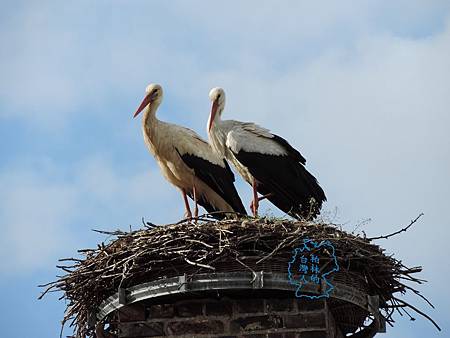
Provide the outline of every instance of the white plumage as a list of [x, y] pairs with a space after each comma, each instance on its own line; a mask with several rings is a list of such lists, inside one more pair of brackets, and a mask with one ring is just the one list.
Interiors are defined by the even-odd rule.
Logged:
[[[212, 102], [211, 113], [209, 117], [207, 130], [211, 146], [219, 155], [223, 156], [231, 162], [239, 173], [253, 188], [253, 199], [251, 207], [255, 216], [257, 215], [258, 204], [259, 200], [266, 198], [282, 210], [297, 218], [308, 218], [316, 216], [326, 198], [324, 193], [313, 176], [304, 167], [306, 162], [303, 156], [284, 139], [272, 133], [267, 129], [253, 123], [230, 120], [222, 120], [221, 115], [225, 105], [225, 92], [220, 88], [213, 88], [209, 95]], [[258, 197], [257, 192], [262, 193], [263, 197]]]
[[267, 130], [253, 123], [246, 123], [230, 120], [228, 121], [224, 121], [224, 125], [230, 124], [226, 127], [230, 130], [227, 135], [226, 146], [236, 153], [242, 150], [249, 152], [258, 152], [270, 155], [287, 155], [286, 150], [281, 146], [272, 140], [273, 135]]
[[[193, 217], [186, 196], [188, 195], [195, 201], [194, 217], [198, 216], [197, 203], [201, 205], [209, 212], [236, 212], [245, 214], [245, 210], [234, 186], [234, 176], [224, 158], [212, 151], [208, 143], [192, 130], [173, 124], [161, 121], [155, 117], [155, 113], [163, 98], [163, 92], [161, 86], [156, 84], [150, 84], [146, 89], [146, 96], [134, 115], [135, 118], [143, 109], [142, 129], [145, 142], [150, 152], [155, 158], [165, 178], [181, 191], [186, 209], [186, 217]], [[223, 218], [224, 214], [214, 214], [218, 218]]]

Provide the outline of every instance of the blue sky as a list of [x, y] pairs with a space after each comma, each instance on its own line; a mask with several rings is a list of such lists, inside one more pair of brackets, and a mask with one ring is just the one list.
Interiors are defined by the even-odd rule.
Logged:
[[[55, 279], [57, 258], [73, 256], [78, 248], [90, 247], [105, 239], [89, 230], [138, 227], [142, 216], [155, 223], [176, 222], [183, 214], [183, 203], [177, 191], [164, 181], [143, 143], [140, 122], [131, 118], [149, 82], [161, 83], [166, 93], [158, 114], [159, 118], [190, 127], [204, 136], [209, 110], [209, 88], [220, 85], [228, 92], [224, 117], [257, 122], [286, 137], [306, 157], [309, 170], [316, 175], [327, 193], [326, 213], [350, 232], [367, 218], [372, 220], [359, 228], [371, 236], [393, 232], [421, 212], [426, 214], [412, 230], [381, 244], [407, 264], [424, 266], [422, 277], [430, 281], [419, 289], [434, 302], [437, 309], [428, 311], [445, 330], [440, 334], [422, 318], [414, 322], [397, 316], [398, 324], [383, 337], [448, 337], [450, 297], [446, 287], [450, 266], [445, 260], [450, 221], [447, 209], [450, 192], [450, 142], [448, 132], [450, 121], [450, 2], [446, 1], [322, 1], [257, 1], [215, 3], [204, 1], [72, 1], [12, 1], [3, 3], [0, 15], [0, 156], [0, 272], [0, 324], [4, 338], [57, 337], [65, 304], [54, 295], [37, 302], [38, 284]], [[237, 188], [248, 206], [250, 188], [239, 179]], [[261, 208], [268, 214], [279, 214], [265, 202]], [[418, 298], [414, 303], [426, 307]]]

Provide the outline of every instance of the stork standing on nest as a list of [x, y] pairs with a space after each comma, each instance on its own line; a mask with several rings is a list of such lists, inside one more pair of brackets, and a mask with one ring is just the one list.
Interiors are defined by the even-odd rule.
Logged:
[[[255, 217], [257, 216], [259, 201], [266, 198], [283, 211], [296, 218], [310, 219], [315, 217], [320, 211], [322, 204], [326, 199], [324, 192], [313, 175], [308, 172], [304, 166], [306, 162], [305, 158], [284, 139], [253, 123], [242, 122], [231, 120], [220, 120], [225, 104], [225, 94], [223, 88], [213, 88], [209, 94], [212, 104], [207, 129], [210, 142], [216, 152], [230, 161], [239, 173], [253, 187], [253, 199], [250, 207]], [[263, 195], [258, 198], [258, 192]]]
[[[209, 212], [234, 212], [242, 214], [247, 214], [234, 185], [234, 175], [225, 159], [213, 151], [209, 144], [193, 131], [177, 125], [161, 121], [154, 116], [163, 98], [163, 91], [161, 86], [157, 84], [150, 84], [146, 89], [146, 95], [135, 113], [134, 118], [144, 109], [144, 114], [142, 122], [142, 128], [145, 142], [150, 152], [155, 158], [165, 178], [180, 190], [185, 204], [185, 216], [189, 219], [192, 215], [187, 198], [187, 194], [195, 202], [194, 217], [198, 217], [198, 203]], [[225, 214], [215, 213], [215, 218], [223, 218]]]

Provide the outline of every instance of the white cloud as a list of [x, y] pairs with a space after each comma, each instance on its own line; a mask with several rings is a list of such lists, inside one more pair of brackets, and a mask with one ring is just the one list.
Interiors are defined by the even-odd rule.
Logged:
[[178, 201], [178, 194], [165, 183], [157, 170], [146, 170], [141, 172], [120, 174], [108, 159], [100, 158], [84, 159], [78, 164], [76, 170], [68, 170], [64, 173], [55, 171], [55, 163], [41, 163], [41, 171], [31, 171], [13, 167], [0, 173], [0, 187], [1, 195], [0, 214], [2, 235], [0, 239], [0, 269], [5, 275], [25, 273], [55, 264], [58, 257], [75, 255], [79, 245], [84, 246], [92, 228], [111, 230], [119, 228], [125, 230], [131, 225], [135, 228], [141, 226], [141, 216], [154, 223], [166, 221], [167, 217], [162, 220], [162, 215], [173, 214], [172, 221], [176, 221], [183, 213], [180, 203], [166, 203], [171, 200]]
[[42, 261], [51, 256], [54, 251], [62, 248], [72, 240], [67, 228], [67, 222], [73, 215], [73, 206], [77, 198], [72, 187], [64, 184], [60, 185], [40, 179], [38, 175], [28, 172], [18, 172], [14, 171], [0, 177], [1, 202], [0, 209], [0, 217], [2, 221], [2, 235], [0, 239], [0, 268], [3, 272], [25, 270], [38, 268], [42, 266]]
[[[156, 5], [137, 1], [133, 7], [118, 3], [114, 6], [87, 1], [74, 3], [36, 2], [7, 9], [8, 19], [0, 34], [4, 47], [0, 53], [0, 99], [3, 104], [0, 117], [6, 118], [17, 116], [36, 126], [51, 128], [65, 126], [76, 114], [110, 116], [104, 105], [140, 96], [149, 81], [163, 83], [172, 96], [186, 103], [203, 102], [206, 96], [193, 97], [194, 87], [201, 86], [206, 73], [210, 72], [216, 80], [231, 73], [252, 78], [257, 82], [268, 81], [278, 77], [280, 72], [288, 74], [306, 62], [319, 58], [331, 48], [351, 47], [354, 41], [368, 35], [375, 36], [375, 31], [382, 23], [382, 13], [390, 13], [398, 7], [374, 2], [330, 1], [324, 10], [322, 3], [285, 1], [283, 6], [269, 1], [218, 3], [199, 11], [205, 4], [201, 2], [177, 2], [175, 6]], [[403, 11], [401, 16], [412, 25], [420, 23], [421, 15], [428, 19], [446, 4], [420, 3]], [[388, 20], [388, 29], [392, 24]]]

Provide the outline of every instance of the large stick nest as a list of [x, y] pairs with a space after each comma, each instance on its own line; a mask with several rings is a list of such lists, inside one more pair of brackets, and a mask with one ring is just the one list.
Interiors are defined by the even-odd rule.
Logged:
[[[125, 288], [147, 282], [185, 274], [190, 275], [198, 273], [240, 271], [269, 271], [287, 274], [287, 265], [292, 256], [292, 250], [302, 245], [304, 237], [316, 241], [331, 240], [341, 270], [335, 276], [369, 295], [378, 295], [380, 299], [380, 309], [388, 324], [392, 325], [394, 321], [392, 316], [395, 310], [412, 318], [407, 309], [412, 310], [433, 320], [415, 307], [398, 298], [396, 294], [404, 294], [409, 291], [421, 297], [428, 302], [420, 293], [404, 282], [420, 284], [424, 281], [413, 276], [423, 269], [419, 267], [409, 268], [391, 255], [386, 255], [383, 250], [370, 239], [342, 231], [336, 225], [286, 220], [273, 220], [263, 218], [219, 221], [201, 220], [196, 224], [187, 221], [165, 226], [155, 226], [148, 223], [145, 229], [127, 232], [118, 231], [105, 233], [114, 237], [108, 244], [102, 243], [95, 249], [77, 250], [83, 257], [62, 259], [63, 265], [56, 266], [65, 273], [57, 281], [44, 285], [46, 289], [41, 297], [49, 291], [61, 291], [68, 304], [64, 315], [63, 324], [67, 322], [73, 327], [76, 338], [94, 335], [88, 324], [89, 319], [105, 299], [116, 293], [119, 287]], [[343, 304], [350, 307], [338, 313], [351, 318], [335, 318], [342, 322], [341, 329], [344, 333], [353, 332], [363, 326], [369, 313], [352, 304]], [[342, 309], [342, 302], [338, 306]]]

